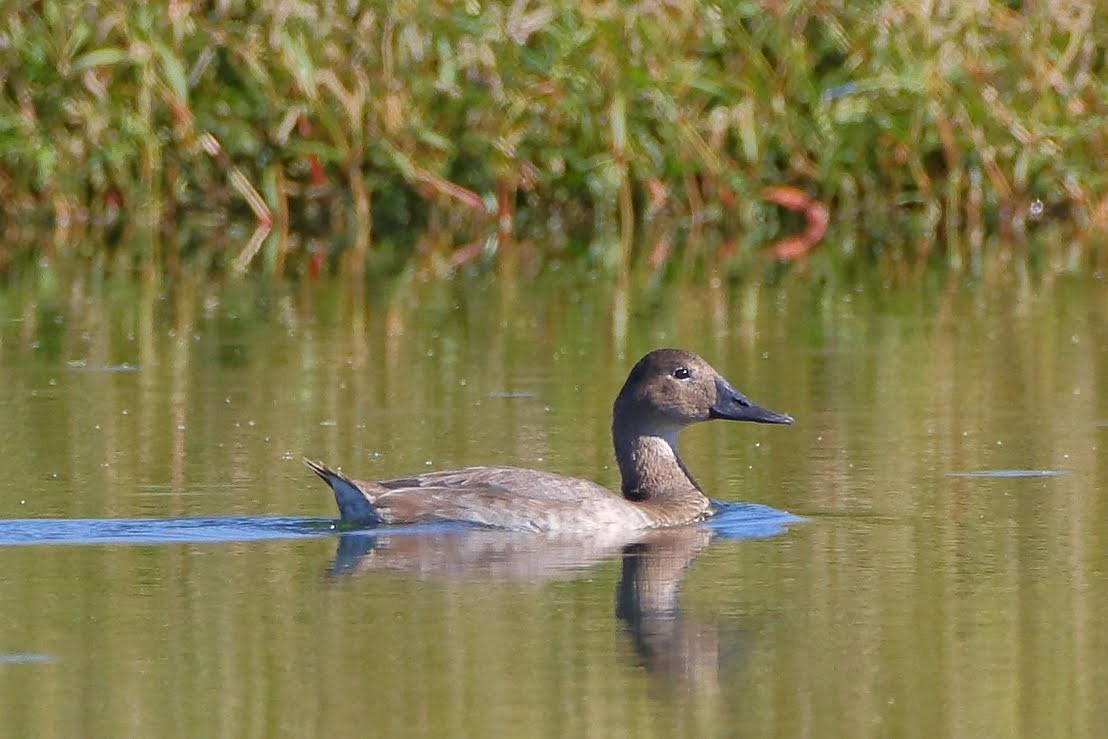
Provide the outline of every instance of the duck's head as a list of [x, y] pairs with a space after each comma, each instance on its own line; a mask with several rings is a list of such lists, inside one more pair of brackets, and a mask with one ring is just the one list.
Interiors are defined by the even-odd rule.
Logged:
[[625, 431], [634, 430], [668, 436], [693, 423], [715, 419], [781, 424], [793, 424], [793, 417], [758, 406], [736, 389], [701, 357], [691, 352], [677, 349], [658, 349], [647, 354], [634, 366], [615, 402], [613, 413], [615, 426]]

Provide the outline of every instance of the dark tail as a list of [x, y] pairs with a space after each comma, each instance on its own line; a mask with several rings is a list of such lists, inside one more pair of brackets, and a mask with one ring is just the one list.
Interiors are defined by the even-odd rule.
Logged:
[[353, 480], [319, 462], [304, 458], [304, 463], [332, 489], [341, 517], [343, 521], [366, 526], [382, 524], [379, 513], [370, 500]]

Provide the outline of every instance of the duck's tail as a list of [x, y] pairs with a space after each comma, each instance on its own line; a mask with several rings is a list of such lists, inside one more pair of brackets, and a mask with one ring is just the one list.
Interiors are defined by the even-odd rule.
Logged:
[[355, 481], [319, 462], [304, 458], [304, 463], [332, 489], [342, 521], [367, 526], [382, 524], [381, 516], [370, 499]]

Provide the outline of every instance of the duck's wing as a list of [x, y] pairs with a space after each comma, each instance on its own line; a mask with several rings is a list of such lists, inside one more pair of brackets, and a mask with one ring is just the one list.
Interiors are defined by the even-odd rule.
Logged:
[[436, 520], [458, 521], [505, 529], [540, 531], [569, 531], [576, 525], [588, 530], [626, 522], [629, 504], [606, 489], [589, 481], [535, 470], [506, 467], [474, 467], [374, 482], [354, 480], [318, 462], [305, 460], [306, 464], [333, 489], [342, 520], [361, 525], [405, 524]]
[[606, 489], [589, 481], [536, 470], [508, 467], [471, 467], [458, 470], [437, 472], [375, 483], [386, 490], [375, 497], [373, 503], [384, 520], [391, 523], [407, 523], [429, 520], [453, 520], [506, 529], [540, 531], [563, 530], [568, 523], [590, 517], [586, 508], [602, 507], [623, 508], [626, 503]]
[[402, 524], [433, 520], [466, 522], [483, 526], [522, 531], [549, 531], [559, 529], [559, 522], [575, 519], [579, 512], [571, 502], [555, 501], [520, 494], [515, 490], [488, 484], [473, 484], [463, 488], [426, 486], [393, 490], [376, 498], [374, 504], [379, 516], [387, 523]]
[[361, 484], [385, 491], [413, 489], [438, 489], [463, 491], [480, 488], [496, 488], [512, 495], [547, 500], [577, 501], [588, 498], [613, 496], [610, 491], [590, 481], [538, 470], [504, 466], [475, 466], [461, 469], [429, 472], [414, 476]]

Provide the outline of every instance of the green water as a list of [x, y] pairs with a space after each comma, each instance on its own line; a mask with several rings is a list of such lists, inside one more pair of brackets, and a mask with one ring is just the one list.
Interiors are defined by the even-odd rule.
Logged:
[[[0, 520], [76, 519], [87, 535], [66, 543], [17, 543], [0, 524], [0, 736], [967, 736], [1097, 736], [1108, 691], [1108, 636], [1100, 611], [1108, 599], [1108, 455], [1108, 289], [1102, 281], [921, 290], [639, 285], [620, 291], [604, 281], [555, 278], [500, 288], [478, 278], [446, 284], [397, 283], [368, 289], [347, 282], [288, 285], [115, 284], [69, 278], [16, 284], [0, 291], [0, 443], [9, 463], [0, 481]], [[793, 428], [711, 423], [682, 434], [685, 462], [713, 498], [766, 504], [808, 518], [771, 538], [716, 538], [688, 529], [636, 548], [559, 546], [526, 537], [474, 538], [437, 531], [375, 539], [332, 534], [329, 493], [299, 462], [307, 454], [368, 478], [490, 462], [541, 467], [617, 485], [608, 436], [610, 402], [635, 358], [658, 345], [680, 345], [700, 352], [754, 400], [798, 418]], [[224, 541], [93, 542], [101, 519], [175, 520], [194, 515], [232, 526]], [[272, 531], [272, 538], [234, 537], [239, 525]], [[50, 521], [30, 521], [31, 532], [49, 533]]]

